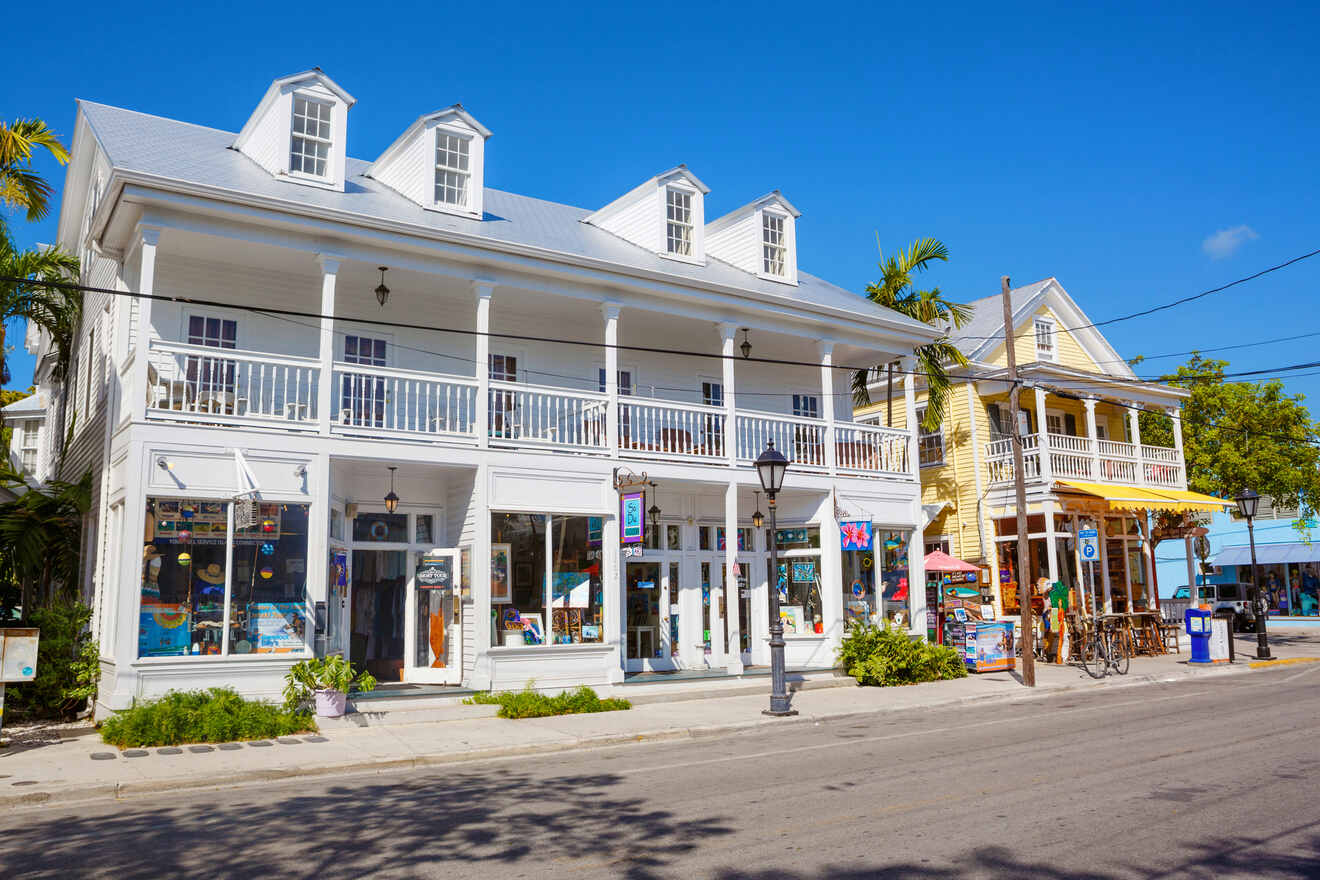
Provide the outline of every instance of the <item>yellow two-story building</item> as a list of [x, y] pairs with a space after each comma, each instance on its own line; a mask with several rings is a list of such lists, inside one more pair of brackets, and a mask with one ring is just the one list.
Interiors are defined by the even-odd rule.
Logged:
[[[1013, 339], [1021, 386], [1018, 413], [1011, 412], [1002, 298], [996, 295], [971, 302], [972, 318], [951, 339], [967, 357], [971, 367], [954, 372], [954, 385], [941, 428], [920, 433], [919, 450], [927, 553], [938, 549], [983, 568], [983, 591], [993, 594], [996, 615], [1018, 614], [1020, 585], [1062, 581], [1089, 610], [1112, 612], [1155, 610], [1158, 605], [1148, 514], [1156, 510], [1217, 510], [1224, 502], [1187, 490], [1180, 413], [1186, 390], [1140, 380], [1058, 281], [1053, 277], [1010, 291]], [[924, 415], [926, 394], [922, 378], [901, 370], [892, 389], [883, 373], [870, 387], [873, 403], [857, 419], [904, 428], [905, 407], [889, 405], [888, 394], [901, 399], [899, 380], [914, 384], [918, 420]], [[1023, 438], [1029, 559], [1020, 560], [1011, 433], [1016, 425]], [[1173, 447], [1143, 444], [1138, 416], [1142, 410], [1167, 413], [1173, 423]], [[1098, 559], [1084, 560], [1079, 530], [1098, 531]]]

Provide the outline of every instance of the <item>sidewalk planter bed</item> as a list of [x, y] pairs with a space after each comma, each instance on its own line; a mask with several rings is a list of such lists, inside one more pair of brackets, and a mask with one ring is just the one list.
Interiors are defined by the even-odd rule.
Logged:
[[301, 661], [294, 665], [286, 676], [286, 686], [284, 692], [286, 710], [293, 711], [303, 709], [309, 704], [314, 704], [316, 715], [323, 717], [338, 717], [345, 714], [349, 689], [365, 692], [374, 689], [377, 683], [373, 676], [365, 671], [355, 674], [351, 663], [338, 654], [325, 657]]
[[903, 630], [857, 623], [849, 627], [838, 650], [838, 658], [845, 673], [856, 678], [859, 685], [870, 686], [905, 685], [966, 677], [967, 671], [960, 656], [951, 648], [913, 639]]
[[215, 743], [269, 738], [316, 731], [316, 725], [309, 712], [289, 710], [265, 701], [247, 700], [229, 688], [213, 688], [205, 691], [170, 692], [159, 698], [142, 702], [106, 720], [101, 729], [102, 740], [122, 748], [177, 745], [195, 743]]
[[617, 698], [600, 698], [593, 689], [584, 686], [577, 689], [550, 696], [536, 692], [529, 685], [521, 692], [498, 692], [479, 693], [463, 701], [468, 704], [490, 704], [499, 705], [498, 717], [512, 719], [541, 717], [570, 714], [579, 714], [626, 710], [632, 708], [629, 700]]

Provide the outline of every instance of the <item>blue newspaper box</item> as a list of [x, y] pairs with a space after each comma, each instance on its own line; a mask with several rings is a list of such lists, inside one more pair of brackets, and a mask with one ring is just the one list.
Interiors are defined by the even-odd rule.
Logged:
[[1191, 642], [1191, 654], [1189, 662], [1197, 664], [1208, 664], [1212, 663], [1210, 655], [1210, 643], [1212, 632], [1212, 612], [1192, 608], [1185, 610], [1185, 626]]

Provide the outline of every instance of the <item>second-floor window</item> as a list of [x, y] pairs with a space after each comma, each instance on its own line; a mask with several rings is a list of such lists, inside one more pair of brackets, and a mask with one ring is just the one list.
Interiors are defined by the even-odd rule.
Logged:
[[[489, 432], [491, 437], [514, 438], [520, 435], [518, 406], [516, 391], [492, 389], [489, 393]], [[489, 376], [492, 381], [517, 382], [517, 356], [490, 353], [488, 362]]]
[[720, 407], [724, 407], [724, 401], [722, 384], [716, 382], [702, 381], [702, 403], [707, 406]]
[[765, 274], [780, 276], [785, 275], [786, 257], [785, 217], [769, 213], [763, 213], [763, 270]]
[[320, 177], [326, 177], [331, 143], [331, 118], [332, 104], [307, 98], [299, 95], [294, 95], [293, 106], [290, 171]]
[[[206, 356], [188, 355], [185, 366], [188, 391], [193, 400], [219, 393], [230, 393], [234, 392], [236, 363], [231, 360]], [[236, 349], [237, 323], [233, 320], [192, 314], [189, 318], [187, 341], [190, 345], [224, 349]]]
[[1037, 358], [1042, 361], [1054, 361], [1056, 356], [1055, 335], [1055, 326], [1052, 320], [1037, 319], [1034, 324]]
[[693, 230], [691, 194], [682, 190], [670, 188], [666, 190], [667, 206], [667, 215], [666, 244], [668, 253], [683, 256], [692, 256]]
[[815, 419], [819, 418], [819, 399], [816, 395], [795, 394], [792, 401], [793, 415], [799, 417]]
[[22, 425], [22, 429], [19, 438], [19, 453], [20, 463], [23, 471], [29, 474], [36, 474], [39, 449], [39, 436], [40, 420], [25, 420]]
[[[385, 419], [386, 385], [384, 377], [354, 372], [343, 375], [341, 394], [341, 421], [347, 424], [371, 427], [383, 427]], [[344, 335], [344, 363], [361, 366], [380, 367], [387, 365], [387, 340], [356, 335]]]
[[942, 426], [928, 432], [921, 424], [926, 414], [926, 409], [919, 409], [916, 414], [918, 426], [918, 441], [919, 463], [921, 467], [939, 466], [944, 464], [944, 448], [942, 430]]
[[435, 184], [435, 203], [459, 206], [466, 206], [468, 202], [468, 192], [470, 180], [470, 142], [467, 138], [437, 129], [436, 137]]

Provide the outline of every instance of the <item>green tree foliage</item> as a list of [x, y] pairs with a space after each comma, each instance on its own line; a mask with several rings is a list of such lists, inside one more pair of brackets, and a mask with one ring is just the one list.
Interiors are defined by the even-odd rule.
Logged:
[[[948, 261], [948, 249], [942, 242], [932, 238], [922, 238], [907, 248], [880, 260], [881, 279], [866, 288], [867, 297], [874, 303], [925, 323], [937, 326], [960, 328], [971, 319], [971, 310], [965, 305], [946, 300], [938, 287], [920, 291], [914, 287], [916, 276], [928, 269], [932, 263]], [[967, 366], [968, 362], [964, 354], [952, 344], [947, 333], [933, 342], [919, 346], [913, 352], [917, 371], [925, 376], [927, 387], [927, 407], [922, 425], [929, 430], [937, 428], [945, 417], [951, 385], [948, 372], [950, 366]], [[871, 402], [868, 386], [869, 379], [892, 365], [882, 364], [870, 370], [857, 370], [851, 378], [854, 404], [867, 407]], [[888, 371], [887, 399], [892, 407], [892, 371]]]
[[92, 609], [80, 602], [57, 600], [51, 604], [34, 610], [28, 617], [29, 625], [40, 628], [36, 674], [34, 681], [9, 686], [6, 695], [7, 709], [11, 707], [33, 716], [71, 718], [95, 697], [100, 675], [98, 646], [87, 631]]
[[[26, 391], [21, 391], [8, 389], [0, 391], [0, 409], [34, 394], [34, 387], [30, 386]], [[10, 426], [0, 427], [0, 455], [7, 455], [11, 447], [13, 430]]]
[[[1316, 446], [1320, 426], [1312, 420], [1302, 395], [1288, 395], [1281, 380], [1258, 383], [1226, 380], [1227, 361], [1207, 359], [1195, 353], [1189, 361], [1161, 381], [1191, 391], [1182, 411], [1184, 449], [1190, 490], [1230, 498], [1247, 487], [1278, 500], [1281, 504], [1297, 506], [1305, 515], [1320, 510], [1320, 446]], [[1163, 414], [1144, 412], [1139, 416], [1143, 443], [1173, 446], [1172, 420]]]
[[[78, 581], [82, 518], [90, 508], [92, 477], [88, 470], [76, 484], [52, 480], [40, 488], [26, 489], [14, 500], [0, 504], [0, 583], [22, 586], [21, 606], [26, 619], [37, 608], [50, 603], [62, 589], [66, 594], [74, 593]], [[24, 489], [22, 478], [5, 467], [0, 473], [0, 482]]]
[[4, 228], [0, 225], [0, 381], [8, 382], [10, 378], [5, 354], [6, 324], [17, 317], [35, 323], [50, 335], [56, 352], [56, 380], [62, 379], [67, 373], [80, 314], [81, 297], [47, 282], [77, 283], [79, 276], [79, 260], [59, 247], [36, 250], [19, 250]]

